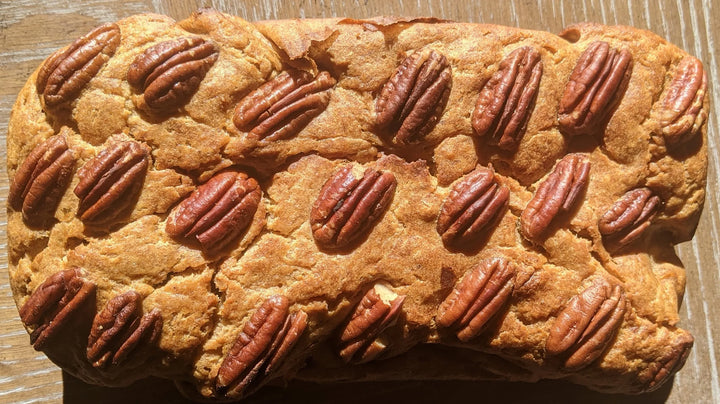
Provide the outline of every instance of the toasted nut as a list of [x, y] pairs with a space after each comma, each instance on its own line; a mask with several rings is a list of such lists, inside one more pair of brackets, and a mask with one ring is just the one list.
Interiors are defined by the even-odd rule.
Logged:
[[206, 74], [218, 59], [218, 52], [215, 45], [199, 37], [190, 37], [162, 42], [148, 48], [134, 60], [129, 69], [127, 77], [131, 86], [142, 90], [145, 102], [149, 107], [158, 110], [174, 110], [187, 103], [197, 90]]
[[650, 364], [645, 372], [640, 373], [641, 378], [645, 383], [645, 391], [649, 392], [657, 389], [672, 375], [681, 369], [685, 363], [687, 358], [694, 343], [694, 338], [688, 332], [684, 332], [667, 346], [658, 361]]
[[56, 273], [44, 281], [31, 295], [19, 311], [21, 319], [27, 327], [35, 327], [30, 337], [31, 343], [37, 351], [42, 350], [51, 339], [62, 329], [68, 326], [84, 305], [94, 301], [96, 287], [94, 283], [82, 278], [80, 269], [75, 268]]
[[77, 98], [82, 90], [112, 56], [120, 43], [121, 35], [119, 27], [114, 23], [107, 23], [96, 28], [84, 36], [78, 39], [65, 49], [56, 52], [44, 62], [38, 73], [36, 84], [38, 93], [47, 108], [55, 109], [65, 105]]
[[326, 248], [343, 248], [365, 233], [368, 228], [374, 224], [385, 211], [391, 202], [396, 186], [396, 180], [393, 174], [388, 172], [382, 172], [369, 168], [365, 172], [361, 180], [356, 179], [352, 172], [352, 165], [346, 165], [325, 183], [311, 210], [310, 221], [313, 235], [317, 243]]
[[542, 237], [552, 221], [559, 213], [569, 211], [574, 205], [587, 184], [589, 179], [590, 163], [585, 156], [578, 154], [568, 154], [558, 163], [552, 173], [541, 183], [532, 199], [522, 213], [521, 218], [521, 231], [524, 237], [532, 241], [536, 241]]
[[477, 101], [472, 117], [472, 127], [479, 136], [490, 136], [489, 142], [496, 145], [505, 150], [515, 150], [524, 134], [538, 91], [543, 69], [542, 61], [539, 52], [528, 46], [517, 49], [510, 53], [500, 64], [499, 69], [484, 86]]
[[462, 341], [468, 341], [476, 337], [491, 318], [497, 314], [510, 298], [513, 290], [516, 267], [503, 258], [484, 259], [473, 271], [466, 274], [460, 282], [458, 282], [451, 294], [446, 298], [438, 309], [437, 322], [439, 326], [447, 328], [452, 327], [456, 329], [458, 338]]
[[291, 70], [282, 73], [270, 81], [264, 84], [244, 98], [237, 106], [233, 118], [233, 122], [238, 129], [247, 130], [253, 135], [262, 140], [272, 141], [286, 138], [296, 135], [315, 117], [324, 111], [330, 100], [330, 94], [328, 90], [334, 86], [336, 82], [327, 72], [321, 72], [314, 79], [307, 71]]
[[597, 41], [590, 44], [579, 58], [567, 84], [559, 107], [558, 120], [562, 131], [570, 135], [593, 134], [602, 130], [601, 125], [609, 118], [612, 111], [620, 99], [631, 73], [632, 67], [632, 55], [625, 49], [618, 51], [603, 41]]
[[704, 105], [704, 101], [707, 90], [707, 75], [700, 61], [694, 57], [688, 56], [680, 60], [668, 89], [660, 103], [660, 114], [659, 119], [666, 142], [671, 145], [679, 144], [694, 137], [707, 119], [707, 110]]
[[638, 238], [647, 228], [656, 214], [661, 205], [660, 197], [654, 195], [650, 189], [646, 188], [636, 188], [624, 194], [600, 219], [598, 225], [599, 230], [602, 235], [610, 240], [615, 244], [622, 246], [630, 243]]
[[24, 218], [27, 222], [34, 223], [41, 221], [47, 212], [53, 212], [56, 208], [63, 191], [67, 185], [76, 161], [73, 153], [68, 147], [65, 137], [61, 135], [55, 135], [36, 146], [23, 162], [16, 172], [9, 190], [8, 199], [11, 207], [15, 210], [21, 210]]
[[596, 282], [574, 297], [556, 318], [552, 326], [546, 345], [546, 350], [549, 355], [554, 356], [564, 355], [564, 368], [571, 370], [577, 370], [587, 366], [601, 356], [610, 343], [614, 335], [620, 326], [626, 310], [626, 298], [622, 287], [618, 285], [612, 286], [603, 278], [599, 278]]
[[449, 95], [452, 77], [450, 67], [445, 56], [433, 50], [423, 49], [413, 53], [404, 60], [384, 86], [376, 102], [375, 109], [377, 116], [377, 126], [382, 129], [388, 129], [395, 132], [395, 142], [403, 144], [418, 140], [423, 136], [430, 132], [439, 119]]

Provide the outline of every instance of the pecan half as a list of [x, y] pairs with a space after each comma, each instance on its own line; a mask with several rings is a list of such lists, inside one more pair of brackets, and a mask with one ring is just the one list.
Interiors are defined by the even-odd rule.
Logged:
[[198, 37], [186, 37], [162, 42], [148, 48], [141, 54], [137, 56], [129, 68], [127, 78], [130, 85], [143, 91], [143, 96], [146, 104], [151, 108], [159, 110], [172, 110], [184, 105], [195, 93], [206, 74], [218, 59], [218, 51], [214, 44]]
[[376, 283], [363, 297], [347, 323], [340, 332], [339, 343], [339, 354], [345, 363], [364, 363], [377, 357], [387, 346], [384, 342], [377, 340], [378, 336], [394, 322], [400, 313], [405, 297], [398, 295], [385, 285]]
[[659, 120], [662, 127], [662, 131], [667, 143], [674, 145], [689, 139], [698, 132], [707, 118], [707, 112], [704, 107], [704, 101], [707, 90], [707, 76], [700, 61], [696, 58], [688, 56], [680, 61], [667, 91], [660, 104], [660, 111]]
[[346, 246], [363, 234], [382, 215], [389, 205], [393, 196], [397, 181], [391, 172], [382, 172], [369, 168], [365, 172], [363, 178], [359, 180], [354, 176], [351, 165], [347, 165], [334, 174], [324, 185], [311, 210], [310, 221], [313, 235], [317, 243], [326, 248], [341, 248]]
[[171, 237], [196, 239], [205, 250], [219, 250], [235, 239], [250, 225], [261, 200], [262, 192], [257, 182], [243, 173], [235, 171], [226, 171], [212, 177], [208, 182], [200, 186], [187, 198], [180, 203], [171, 213], [167, 221], [165, 229]]
[[47, 139], [35, 147], [25, 159], [16, 172], [9, 190], [8, 199], [11, 207], [15, 210], [21, 210], [25, 220], [29, 222], [37, 222], [45, 213], [55, 210], [63, 191], [69, 180], [76, 160], [74, 154], [68, 147], [65, 137], [61, 135], [55, 135]]
[[442, 327], [452, 327], [457, 329], [457, 335], [460, 340], [466, 342], [477, 336], [492, 317], [498, 313], [511, 296], [514, 286], [516, 267], [503, 258], [483, 259], [474, 270], [465, 275], [439, 307], [437, 317], [437, 324]]
[[520, 219], [521, 223], [521, 231], [525, 238], [534, 241], [538, 240], [545, 232], [554, 218], [560, 213], [569, 211], [587, 185], [589, 179], [590, 163], [585, 156], [578, 154], [568, 154], [558, 163], [551, 174], [541, 183], [532, 199], [523, 211]]
[[564, 368], [571, 370], [580, 369], [590, 364], [602, 355], [622, 322], [626, 308], [626, 298], [622, 287], [618, 285], [612, 286], [605, 280], [601, 278], [582, 292], [571, 299], [567, 306], [562, 310], [553, 323], [546, 345], [546, 350], [549, 355], [554, 356], [564, 355]]
[[484, 86], [477, 101], [472, 117], [472, 127], [479, 136], [490, 136], [489, 143], [497, 145], [504, 150], [512, 150], [516, 148], [523, 136], [538, 92], [543, 66], [540, 53], [533, 48], [526, 46], [517, 49], [509, 54], [500, 64], [499, 69]]
[[328, 90], [334, 86], [336, 82], [328, 72], [321, 72], [314, 79], [309, 72], [297, 70], [292, 70], [281, 73], [277, 76], [246, 96], [236, 107], [233, 117], [233, 123], [239, 130], [246, 130], [261, 140], [273, 141], [293, 136], [300, 132], [315, 117], [324, 111], [330, 100], [330, 94]]
[[307, 315], [303, 310], [288, 316], [289, 302], [287, 297], [276, 295], [266, 299], [245, 325], [241, 333], [220, 366], [215, 383], [215, 395], [238, 398], [250, 393], [253, 389], [257, 388], [286, 357], [305, 330], [307, 322]]
[[119, 27], [114, 23], [107, 23], [96, 28], [84, 36], [78, 39], [65, 49], [57, 51], [45, 61], [38, 72], [36, 84], [37, 91], [47, 108], [55, 109], [74, 100], [88, 83], [99, 71], [102, 67], [112, 56], [120, 43], [121, 35]]
[[501, 186], [496, 182], [492, 168], [479, 167], [454, 185], [451, 191], [443, 203], [436, 227], [445, 244], [455, 244], [466, 243], [489, 231], [492, 226], [501, 217], [501, 213], [507, 208], [509, 197], [509, 189], [505, 186]]
[[655, 216], [661, 205], [660, 197], [654, 195], [650, 189], [644, 187], [631, 190], [626, 193], [619, 199], [615, 203], [599, 220], [598, 227], [601, 234], [620, 246], [628, 244], [638, 238], [647, 228]]
[[429, 132], [437, 122], [443, 109], [450, 91], [452, 76], [450, 66], [445, 56], [433, 50], [424, 49], [415, 52], [405, 59], [382, 88], [375, 105], [377, 127], [383, 129], [387, 128], [395, 132], [395, 140], [402, 144], [417, 140]]
[[103, 368], [109, 363], [116, 365], [120, 364], [139, 347], [147, 347], [155, 343], [160, 336], [163, 323], [160, 310], [156, 308], [141, 317], [141, 295], [135, 291], [130, 291], [115, 297], [108, 301], [104, 309], [95, 316], [88, 339], [87, 358], [95, 368]]
[[689, 333], [684, 332], [668, 345], [665, 351], [657, 361], [650, 364], [645, 372], [640, 376], [645, 385], [645, 391], [653, 391], [660, 387], [666, 380], [683, 367], [689, 355], [695, 339]]
[[600, 126], [606, 120], [620, 98], [631, 73], [632, 55], [625, 49], [618, 51], [603, 41], [597, 41], [590, 44], [580, 57], [570, 77], [560, 102], [558, 119], [562, 132], [572, 135], [592, 134], [601, 130]]
[[76, 314], [86, 305], [94, 302], [96, 284], [82, 278], [82, 274], [79, 269], [75, 268], [56, 273], [44, 281], [31, 295], [19, 311], [21, 320], [28, 327], [35, 327], [30, 336], [31, 343], [36, 350], [42, 350], [45, 346], [60, 330], [68, 325]]
[[97, 156], [87, 162], [78, 172], [79, 182], [73, 191], [79, 199], [78, 216], [83, 220], [91, 221], [98, 218], [112, 207], [117, 212], [121, 211], [125, 204], [131, 200], [130, 196], [140, 189], [149, 164], [149, 148], [145, 145], [135, 141], [122, 141], [113, 144], [100, 152]]

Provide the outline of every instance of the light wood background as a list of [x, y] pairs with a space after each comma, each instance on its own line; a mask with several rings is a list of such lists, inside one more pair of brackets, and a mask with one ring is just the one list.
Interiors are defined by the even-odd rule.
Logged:
[[[707, 200], [702, 218], [694, 240], [677, 248], [687, 270], [687, 291], [682, 308], [682, 327], [690, 330], [696, 338], [695, 346], [683, 370], [659, 391], [641, 396], [617, 396], [595, 393], [584, 388], [556, 381], [533, 384], [448, 382], [436, 383], [386, 383], [331, 385], [291, 383], [288, 389], [265, 389], [252, 402], [335, 403], [365, 403], [504, 402], [543, 403], [547, 402], [620, 403], [720, 403], [720, 384], [717, 367], [720, 360], [720, 315], [717, 308], [720, 303], [720, 187], [717, 182], [720, 169], [718, 126], [720, 95], [717, 45], [720, 41], [720, 1], [710, 0], [582, 0], [529, 0], [451, 1], [391, 0], [221, 1], [106, 1], [16, 0], [0, 2], [0, 133], [1, 139], [0, 202], [4, 207], [9, 183], [5, 171], [5, 138], [10, 110], [18, 92], [28, 76], [48, 55], [101, 23], [144, 12], [163, 13], [180, 20], [199, 7], [211, 7], [251, 20], [348, 16], [360, 18], [378, 15], [433, 16], [460, 21], [491, 23], [555, 32], [572, 23], [584, 21], [629, 25], [651, 30], [700, 58], [708, 71], [712, 106], [708, 134], [710, 156]], [[42, 354], [34, 351], [18, 317], [7, 280], [6, 211], [0, 208], [0, 371], [0, 403], [135, 403], [186, 402], [168, 381], [148, 379], [127, 388], [113, 389], [87, 385], [62, 372]]]

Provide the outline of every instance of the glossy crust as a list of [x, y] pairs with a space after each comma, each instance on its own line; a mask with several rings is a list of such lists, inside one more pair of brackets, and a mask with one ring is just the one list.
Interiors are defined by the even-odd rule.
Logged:
[[[20, 308], [41, 283], [60, 270], [76, 268], [95, 285], [97, 312], [116, 296], [133, 290], [142, 297], [142, 313], [160, 309], [163, 332], [142, 363], [94, 368], [86, 357], [88, 327], [64, 327], [44, 349], [50, 358], [73, 374], [91, 383], [122, 385], [152, 374], [177, 380], [183, 392], [197, 399], [219, 396], [216, 379], [221, 364], [252, 315], [272, 295], [289, 299], [289, 313], [307, 313], [307, 325], [290, 350], [261, 383], [279, 383], [292, 376], [308, 380], [479, 379], [537, 380], [541, 378], [565, 378], [601, 391], [638, 393], [654, 389], [681, 367], [693, 338], [678, 326], [678, 306], [684, 293], [685, 273], [671, 246], [691, 238], [704, 203], [706, 168], [705, 124], [677, 145], [666, 145], [660, 120], [662, 100], [677, 65], [687, 54], [653, 34], [631, 28], [581, 24], [569, 28], [561, 35], [488, 25], [380, 18], [364, 21], [341, 19], [248, 22], [205, 9], [180, 22], [158, 15], [138, 15], [117, 22], [122, 36], [115, 52], [64, 111], [44, 111], [36, 89], [37, 70], [21, 91], [11, 116], [7, 148], [10, 179], [35, 146], [54, 134], [63, 134], [80, 167], [112, 144], [133, 139], [151, 148], [149, 166], [128, 209], [102, 223], [84, 222], [77, 216], [79, 198], [72, 192], [79, 180], [76, 170], [50, 223], [32, 227], [16, 209], [7, 209], [11, 289]], [[428, 47], [443, 55], [451, 67], [452, 83], [446, 106], [429, 133], [407, 145], [391, 141], [394, 134], [375, 125], [375, 99], [398, 65], [413, 51]], [[262, 188], [262, 198], [244, 230], [216, 254], [165, 232], [169, 212], [212, 176], [229, 167], [249, 174]], [[234, 109], [244, 97], [283, 71], [293, 69], [329, 73], [336, 81], [326, 108], [290, 137], [265, 142], [233, 125]], [[348, 164], [359, 179], [367, 168], [393, 174], [398, 184], [388, 206], [363, 235], [339, 251], [321, 248], [312, 235], [309, 212], [326, 181]], [[558, 104], [580, 54], [594, 41], [604, 41], [633, 55], [631, 76], [599, 134], [569, 137], [558, 129]], [[543, 66], [537, 97], [515, 152], [504, 151], [473, 132], [471, 117], [482, 88], [510, 52], [525, 45], [539, 51]], [[176, 112], [154, 110], [127, 81], [128, 66], [149, 46], [183, 37], [200, 37], [213, 43], [219, 53], [194, 92]], [[575, 371], [563, 367], [565, 358], [547, 354], [545, 345], [556, 319], [573, 298], [599, 280], [623, 290], [628, 302], [621, 321], [613, 317], [611, 339], [598, 359]], [[461, 343], [454, 331], [436, 325], [437, 310], [461, 278], [484, 259], [504, 258], [517, 266], [511, 296], [474, 339]], [[454, 185], [479, 165], [493, 168], [498, 185], [509, 188], [509, 204], [485, 237], [459, 251], [446, 246], [437, 230], [437, 217]], [[556, 217], [540, 239], [525, 240], [519, 231], [519, 217], [545, 178], [567, 153], [582, 153], [590, 162], [589, 182], [569, 211]], [[347, 366], [338, 355], [338, 334], [367, 290], [380, 282], [405, 299], [400, 312], [371, 345], [375, 361]], [[597, 222], [627, 191], [647, 186], [663, 202], [649, 226], [630, 244], [611, 252], [604, 244]], [[707, 117], [707, 91], [698, 117]]]

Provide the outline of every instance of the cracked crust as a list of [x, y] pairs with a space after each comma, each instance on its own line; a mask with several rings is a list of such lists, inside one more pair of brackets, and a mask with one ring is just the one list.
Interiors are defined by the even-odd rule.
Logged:
[[[560, 35], [495, 26], [423, 20], [301, 20], [248, 23], [236, 17], [204, 10], [179, 23], [160, 15], [140, 15], [117, 22], [123, 35], [116, 53], [89, 83], [66, 114], [44, 114], [35, 87], [36, 71], [22, 90], [12, 112], [7, 147], [10, 178], [35, 145], [57, 132], [65, 135], [81, 166], [112, 141], [134, 139], [150, 145], [152, 162], [132, 212], [105, 226], [82, 223], [76, 216], [78, 198], [71, 192], [79, 180], [75, 175], [57, 209], [53, 225], [46, 229], [26, 227], [20, 212], [8, 210], [8, 227], [11, 287], [19, 307], [39, 284], [61, 268], [82, 267], [97, 286], [98, 311], [114, 296], [132, 289], [143, 295], [143, 312], [160, 307], [164, 321], [157, 353], [141, 368], [96, 370], [86, 361], [84, 340], [69, 332], [47, 350], [48, 356], [75, 375], [95, 384], [122, 385], [152, 374], [173, 379], [206, 397], [211, 395], [218, 368], [246, 321], [266, 298], [279, 293], [289, 298], [292, 312], [307, 312], [307, 329], [271, 384], [293, 376], [314, 381], [400, 379], [503, 379], [533, 381], [542, 378], [566, 378], [601, 391], [638, 393], [656, 387], [655, 370], [692, 340], [688, 332], [676, 327], [685, 283], [685, 272], [671, 247], [692, 237], [704, 202], [706, 170], [705, 133], [673, 149], [666, 148], [660, 125], [653, 112], [674, 67], [686, 54], [655, 35], [632, 28], [581, 24], [569, 28]], [[213, 174], [234, 165], [259, 181], [264, 196], [248, 230], [222, 256], [209, 256], [168, 236], [163, 229], [170, 210]], [[452, 67], [453, 81], [447, 107], [434, 129], [418, 144], [399, 146], [374, 127], [374, 100], [385, 82], [408, 53], [425, 46], [443, 53]], [[366, 236], [346, 251], [335, 253], [321, 249], [313, 239], [309, 221], [310, 208], [327, 178], [350, 161], [358, 171], [369, 167], [394, 173], [398, 186], [390, 206]], [[337, 81], [327, 108], [293, 138], [260, 145], [232, 124], [233, 109], [248, 93], [289, 67], [329, 72]], [[565, 137], [557, 127], [557, 110], [563, 88], [581, 52], [596, 39], [632, 52], [634, 62], [628, 85], [601, 137]], [[536, 103], [516, 153], [502, 151], [473, 134], [470, 119], [480, 90], [510, 51], [528, 45], [539, 51], [544, 65]], [[152, 115], [126, 80], [128, 66], [148, 45], [184, 36], [202, 36], [218, 45], [219, 57], [183, 110], [170, 116]], [[569, 300], [599, 277], [624, 288], [630, 304], [609, 349], [591, 367], [568, 373], [543, 350], [553, 322]], [[481, 259], [504, 257], [519, 265], [515, 289], [502, 315], [496, 316], [478, 337], [465, 344], [435, 326], [436, 310], [461, 277]], [[510, 189], [509, 206], [490, 235], [471, 251], [447, 250], [436, 230], [437, 215], [453, 184], [477, 165], [494, 167], [498, 183]], [[406, 297], [400, 319], [384, 335], [389, 344], [381, 360], [354, 366], [345, 366], [335, 352], [335, 335], [364, 293], [375, 282], [383, 282]], [[532, 245], [518, 232], [518, 219], [539, 185], [565, 153], [584, 153], [591, 162], [590, 181], [576, 208], [553, 223], [546, 238]], [[665, 203], [639, 241], [618, 252], [607, 251], [597, 226], [598, 219], [630, 188], [651, 187]]]

